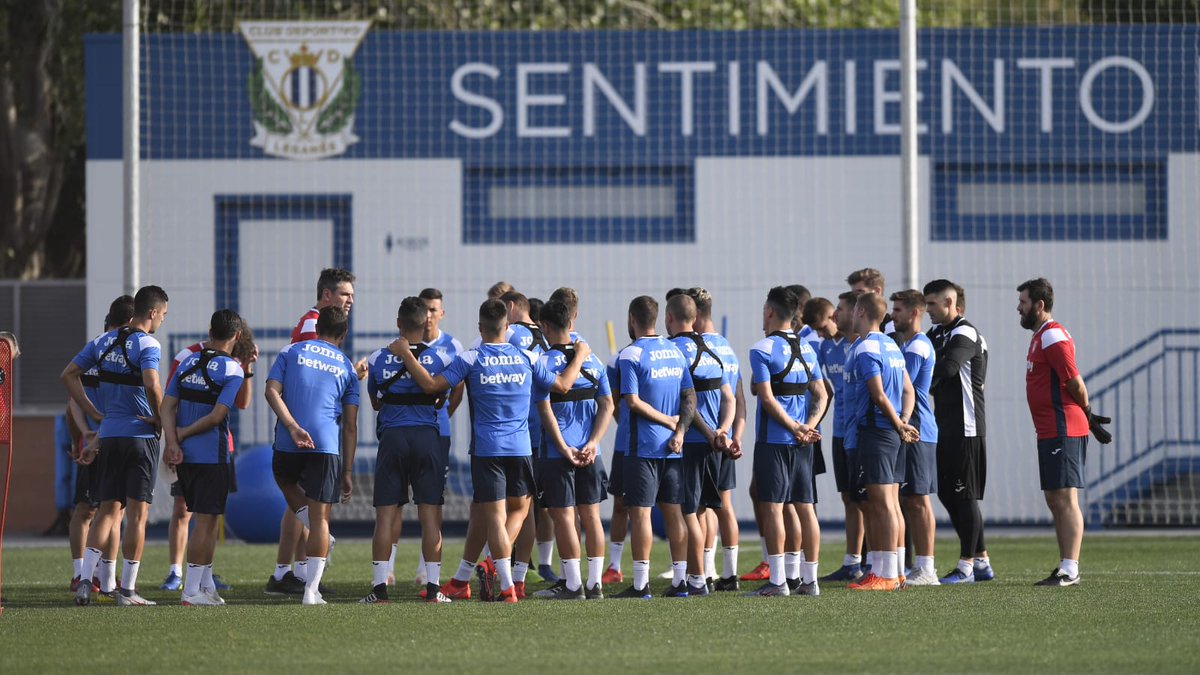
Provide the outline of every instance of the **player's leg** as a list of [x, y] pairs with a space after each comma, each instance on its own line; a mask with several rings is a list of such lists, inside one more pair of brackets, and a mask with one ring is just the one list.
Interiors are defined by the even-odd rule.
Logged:
[[586, 538], [586, 552], [588, 568], [585, 586], [585, 593], [588, 599], [598, 599], [603, 598], [602, 589], [603, 583], [602, 578], [604, 569], [605, 537], [601, 516], [600, 503], [578, 504], [577, 508], [580, 522]]
[[748, 489], [748, 493], [752, 504], [756, 527], [760, 535], [761, 558], [759, 563], [749, 572], [739, 577], [743, 581], [749, 581], [768, 580], [769, 574], [767, 544], [761, 535], [766, 529], [764, 522], [764, 512], [760, 502], [756, 475], [752, 475]]
[[82, 582], [82, 571], [84, 560], [84, 552], [89, 535], [91, 522], [95, 516], [97, 506], [92, 500], [92, 491], [89, 489], [93, 472], [90, 465], [80, 465], [76, 472], [75, 503], [68, 529], [70, 551], [73, 563], [73, 572], [70, 590], [75, 593], [78, 584]]
[[[680, 465], [676, 472], [680, 475], [679, 508], [683, 523], [685, 535], [685, 553], [684, 558], [686, 566], [687, 589], [679, 589], [684, 580], [672, 569], [672, 590], [678, 593], [683, 591], [689, 594], [693, 592], [700, 593], [705, 581], [704, 553], [706, 540], [706, 529], [701, 522], [701, 494], [704, 471], [704, 460], [711, 450], [707, 443], [685, 443], [683, 447], [682, 458], [673, 463]], [[677, 559], [672, 551], [673, 560]]]
[[276, 561], [273, 571], [266, 584], [265, 593], [302, 595], [304, 588], [304, 579], [292, 571], [292, 561], [305, 559], [307, 555], [301, 552], [301, 557], [297, 558], [297, 546], [309, 518], [307, 503], [304, 491], [299, 485], [304, 463], [303, 455], [299, 453], [290, 453], [275, 451], [272, 457], [272, 470], [274, 479], [285, 501], [286, 509], [281, 518]]
[[758, 503], [756, 510], [760, 515], [759, 521], [762, 540], [765, 546], [768, 575], [766, 581], [760, 588], [746, 594], [747, 596], [770, 597], [789, 595], [784, 558], [787, 533], [786, 517], [784, 511], [792, 489], [789, 481], [792, 473], [792, 447], [778, 444], [756, 443], [754, 453], [752, 482]]
[[173, 499], [173, 506], [168, 528], [168, 558], [169, 570], [160, 587], [161, 590], [178, 591], [182, 584], [182, 566], [189, 537], [188, 529], [192, 514], [187, 509], [178, 480], [170, 486]]
[[608, 483], [608, 493], [614, 498], [609, 533], [609, 567], [604, 571], [603, 584], [616, 584], [623, 581], [622, 560], [629, 523], [629, 518], [623, 497], [624, 485], [625, 456], [614, 452]]
[[415, 427], [404, 430], [410, 439], [413, 456], [407, 464], [411, 468], [410, 477], [414, 501], [417, 505], [417, 514], [421, 527], [421, 552], [426, 602], [435, 604], [448, 602], [449, 598], [440, 591], [442, 560], [442, 523], [446, 474], [445, 463], [441, 440], [432, 427]]
[[720, 577], [715, 584], [715, 589], [725, 591], [735, 591], [739, 589], [737, 574], [740, 530], [732, 502], [732, 490], [720, 490], [722, 507], [714, 510], [717, 520], [720, 537], [722, 558]]
[[911, 534], [914, 550], [914, 564], [912, 572], [908, 577], [907, 582], [909, 586], [938, 585], [934, 556], [936, 525], [929, 495], [937, 492], [935, 446], [931, 443], [921, 442], [908, 446], [906, 482], [900, 492], [902, 515]]
[[157, 474], [157, 465], [159, 454], [158, 438], [120, 438], [119, 442], [124, 447], [127, 458], [124, 469], [124, 493], [126, 526], [122, 541], [122, 552], [124, 557], [120, 587], [117, 599], [119, 605], [142, 605], [155, 604], [144, 599], [135, 591], [145, 540], [145, 528]]
[[457, 569], [450, 580], [442, 586], [441, 591], [445, 596], [452, 600], [465, 600], [471, 598], [470, 579], [476, 572], [476, 563], [487, 542], [487, 531], [482, 508], [478, 502], [473, 501], [470, 506], [463, 554]]
[[380, 435], [374, 470], [372, 504], [375, 510], [375, 522], [372, 540], [371, 591], [359, 601], [363, 604], [389, 603], [387, 587], [392, 568], [392, 556], [396, 540], [397, 525], [403, 505], [408, 501], [410, 477], [404, 469], [408, 459], [408, 440], [402, 428], [385, 428]]
[[[508, 488], [509, 495], [501, 505], [507, 513], [503, 527], [497, 532], [489, 530], [488, 544], [492, 549], [498, 578], [500, 583], [500, 599], [505, 602], [515, 602], [524, 595], [523, 581], [519, 589], [513, 577], [511, 561], [513, 553], [512, 544], [527, 518], [531, 505], [532, 479], [532, 471], [530, 467], [509, 471], [510, 478], [507, 482], [510, 486], [521, 481], [515, 474], [527, 473], [527, 478], [522, 488]], [[524, 460], [523, 465], [529, 465], [529, 457], [508, 459]], [[514, 494], [522, 491], [525, 494]]]
[[388, 499], [381, 499], [380, 480], [377, 460], [375, 488], [375, 523], [372, 540], [372, 591], [359, 601], [364, 604], [388, 603], [387, 583], [390, 570], [389, 559], [394, 546], [395, 522], [401, 513], [398, 505], [383, 503]]
[[558, 581], [558, 576], [553, 569], [553, 550], [555, 539], [556, 525], [545, 507], [535, 506], [534, 510], [535, 532], [535, 549], [537, 553], [537, 571], [540, 577], [545, 581], [553, 583]]
[[388, 572], [386, 580], [386, 585], [393, 585], [395, 581], [394, 568], [395, 570], [395, 557], [399, 542], [402, 536], [403, 524], [403, 505], [398, 505], [392, 523], [392, 532], [391, 530], [392, 543], [389, 550], [388, 559]]
[[1083, 486], [1084, 464], [1087, 441], [1086, 437], [1046, 439], [1038, 441], [1040, 480], [1047, 505], [1052, 515], [1060, 557], [1059, 564], [1049, 576], [1036, 585], [1062, 587], [1076, 584], [1079, 580], [1079, 561], [1084, 527], [1082, 514], [1078, 501], [1078, 489]]
[[326, 604], [322, 597], [321, 582], [327, 561], [330, 547], [329, 518], [333, 504], [339, 500], [342, 469], [341, 457], [335, 454], [317, 453], [304, 453], [304, 465], [301, 473], [300, 484], [307, 500], [308, 528], [305, 553], [308, 559], [308, 567], [302, 604], [309, 605]]
[[519, 583], [521, 589], [524, 586], [532, 558], [536, 534], [535, 512], [537, 508], [530, 508], [516, 535], [513, 539], [512, 565], [514, 584]]
[[985, 526], [979, 503], [984, 499], [986, 476], [986, 450], [985, 439], [977, 437], [971, 439], [968, 449], [969, 467], [971, 478], [971, 492], [974, 498], [973, 503], [972, 521], [977, 533], [975, 538], [973, 568], [976, 581], [990, 581], [996, 577], [991, 565], [985, 541]]
[[581, 555], [579, 533], [576, 527], [577, 504], [576, 483], [576, 468], [564, 459], [538, 459], [537, 475], [541, 501], [547, 507], [546, 513], [552, 520], [560, 558], [562, 562], [563, 578], [549, 588], [535, 593], [535, 597], [563, 600], [584, 599], [580, 562]]
[[651, 520], [651, 510], [659, 490], [659, 461], [626, 455], [624, 471], [624, 492], [623, 497], [629, 518], [630, 544], [633, 562], [633, 584], [615, 597], [621, 598], [650, 598], [649, 579], [649, 564], [653, 540]]

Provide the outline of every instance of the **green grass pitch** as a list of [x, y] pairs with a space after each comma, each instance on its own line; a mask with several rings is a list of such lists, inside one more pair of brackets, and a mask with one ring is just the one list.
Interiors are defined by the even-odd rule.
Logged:
[[[1033, 588], [1055, 563], [1055, 545], [1050, 537], [996, 538], [990, 543], [998, 580], [964, 587], [916, 588], [892, 594], [850, 592], [837, 585], [823, 585], [821, 598], [748, 599], [731, 594], [684, 600], [565, 602], [529, 600], [513, 606], [473, 601], [433, 607], [417, 602], [411, 579], [417, 544], [403, 543], [397, 565], [402, 578], [389, 606], [361, 606], [355, 603], [369, 588], [369, 545], [364, 542], [340, 542], [326, 579], [338, 592], [327, 607], [300, 607], [299, 599], [264, 596], [262, 586], [273, 562], [274, 547], [231, 544], [218, 550], [217, 571], [236, 588], [224, 594], [228, 607], [179, 607], [177, 594], [156, 590], [165, 570], [165, 544], [148, 545], [139, 586], [158, 608], [74, 607], [66, 587], [71, 566], [65, 548], [9, 548], [3, 552], [5, 609], [0, 619], [0, 673], [96, 670], [202, 671], [463, 672], [545, 671], [628, 672], [1200, 672], [1200, 570], [1196, 568], [1197, 538], [1104, 535], [1085, 539], [1081, 586], [1063, 589]], [[841, 559], [838, 545], [826, 540], [823, 574]], [[743, 569], [756, 563], [758, 547], [752, 543], [741, 555]], [[954, 542], [943, 540], [940, 570], [948, 569]], [[657, 543], [653, 570], [666, 569], [665, 544]], [[456, 562], [462, 543], [447, 541], [447, 559]], [[654, 590], [661, 593], [667, 582], [655, 579]]]

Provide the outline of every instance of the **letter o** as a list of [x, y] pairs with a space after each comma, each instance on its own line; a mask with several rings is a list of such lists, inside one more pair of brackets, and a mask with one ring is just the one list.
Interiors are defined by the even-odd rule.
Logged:
[[[1151, 113], [1155, 100], [1154, 83], [1148, 71], [1138, 62], [1128, 57], [1120, 56], [1111, 56], [1099, 60], [1090, 66], [1081, 80], [1079, 98], [1082, 111], [1092, 125], [1106, 133], [1127, 133], [1142, 125]], [[1111, 122], [1100, 116], [1095, 109], [1092, 100], [1092, 89], [1095, 79], [1105, 70], [1114, 67], [1122, 67], [1134, 73], [1140, 81], [1142, 90], [1142, 105], [1134, 116], [1122, 122]]]

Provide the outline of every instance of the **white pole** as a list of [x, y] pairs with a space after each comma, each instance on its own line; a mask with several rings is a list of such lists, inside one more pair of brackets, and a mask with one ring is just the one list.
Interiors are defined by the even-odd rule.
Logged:
[[124, 0], [123, 17], [123, 106], [124, 232], [125, 236], [124, 281], [125, 291], [133, 295], [140, 286], [140, 219], [139, 186], [140, 152], [140, 9], [138, 0]]
[[904, 288], [919, 288], [919, 265], [918, 248], [919, 244], [917, 102], [916, 80], [917, 64], [917, 40], [916, 36], [917, 16], [916, 0], [900, 0], [901, 92], [901, 133], [902, 187], [903, 269]]

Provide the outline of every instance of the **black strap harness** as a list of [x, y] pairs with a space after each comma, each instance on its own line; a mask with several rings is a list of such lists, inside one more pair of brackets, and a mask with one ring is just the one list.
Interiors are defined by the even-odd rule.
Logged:
[[[692, 340], [696, 346], [696, 355], [689, 367], [694, 389], [696, 393], [719, 390], [724, 380], [724, 364], [720, 357], [705, 343], [702, 334], [694, 332], [679, 333], [675, 337], [683, 336]], [[722, 375], [715, 378], [697, 378], [696, 372], [705, 353], [711, 356], [721, 368]]]
[[[128, 326], [124, 326], [118, 329], [116, 337], [100, 356], [97, 367], [98, 372], [97, 379], [97, 387], [99, 382], [136, 387], [144, 387], [141, 368], [130, 361], [126, 344], [127, 340], [134, 334], [143, 334], [141, 330]], [[127, 373], [118, 373], [105, 370], [103, 365], [108, 357], [117, 347], [120, 347], [124, 362], [131, 372]]]
[[533, 338], [535, 345], [540, 346], [543, 352], [550, 351], [552, 347], [548, 342], [538, 325], [530, 322], [517, 321], [516, 324], [524, 327], [529, 330]]
[[[224, 353], [213, 349], [205, 348], [199, 352], [199, 359], [189, 368], [176, 376], [180, 380], [179, 393], [179, 399], [212, 406], [217, 404], [221, 389], [210, 376], [208, 372], [208, 366], [213, 359], [218, 356], [228, 356]], [[183, 380], [199, 370], [205, 385], [205, 390], [189, 389], [182, 386]]]
[[[599, 391], [599, 381], [590, 373], [581, 367], [579, 374], [590, 383], [590, 387], [573, 388], [564, 393], [550, 392], [550, 403], [560, 403], [586, 401], [595, 399]], [[548, 345], [547, 351], [558, 351], [567, 356], [568, 362], [573, 358], [575, 353], [574, 346], [570, 344]], [[535, 337], [541, 336], [539, 332]]]
[[[801, 356], [802, 343], [796, 335], [778, 331], [769, 333], [769, 337], [779, 337], [789, 344], [791, 348], [791, 357], [780, 373], [772, 375], [771, 379], [772, 393], [776, 396], [795, 396], [804, 395], [808, 391], [813, 375], [810, 367]], [[792, 369], [797, 359], [802, 364], [807, 376], [807, 381], [802, 383], [789, 383], [784, 381]]]
[[[437, 402], [437, 396], [421, 393], [396, 393], [388, 391], [392, 384], [400, 380], [408, 371], [402, 363], [399, 370], [393, 375], [379, 384], [376, 398], [382, 403], [387, 405], [436, 406]], [[418, 360], [425, 351], [429, 349], [428, 345], [420, 343], [415, 345], [410, 345], [410, 349]]]

